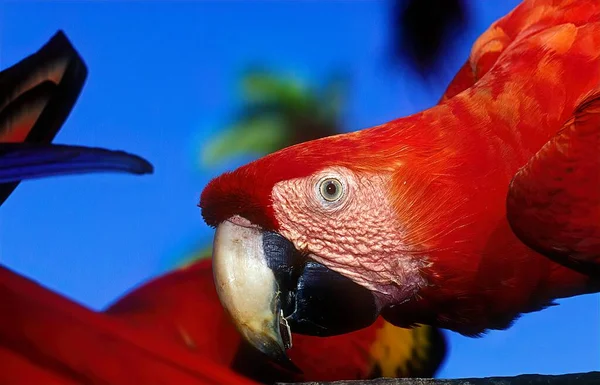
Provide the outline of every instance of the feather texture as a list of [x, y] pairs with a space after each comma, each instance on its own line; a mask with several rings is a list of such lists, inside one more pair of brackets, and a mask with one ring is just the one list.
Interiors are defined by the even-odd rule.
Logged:
[[[557, 263], [532, 250], [513, 233], [506, 216], [506, 200], [512, 178], [574, 115], [582, 101], [600, 85], [600, 2], [568, 0], [527, 0], [494, 24], [475, 42], [470, 56], [438, 105], [430, 109], [368, 129], [308, 142], [284, 149], [214, 179], [202, 193], [200, 207], [207, 223], [214, 226], [234, 215], [239, 215], [264, 228], [293, 235], [297, 247], [342, 274], [360, 278], [359, 283], [389, 281], [378, 295], [385, 308], [383, 314], [391, 322], [405, 326], [421, 323], [436, 325], [474, 336], [488, 329], [505, 329], [522, 313], [543, 309], [558, 298], [598, 291], [599, 285], [587, 275]], [[316, 233], [307, 225], [317, 212], [303, 211], [287, 212], [284, 218], [273, 209], [285, 195], [279, 188], [273, 196], [274, 187], [286, 181], [307, 180], [322, 171], [341, 167], [354, 174], [353, 181], [372, 180], [378, 176], [387, 180], [384, 188], [387, 199], [379, 203], [390, 205], [395, 213], [394, 221], [385, 222], [387, 244], [401, 245], [391, 251], [384, 242], [364, 243], [365, 250], [387, 250], [384, 263], [380, 253], [371, 252], [372, 260], [341, 259], [339, 254], [322, 255], [311, 237], [319, 237], [334, 249], [349, 236], [349, 226], [361, 220], [345, 220], [346, 226]], [[426, 282], [409, 296], [404, 296], [400, 287], [394, 293], [393, 286], [407, 274], [414, 277], [407, 282]], [[407, 256], [420, 263], [419, 278], [415, 278], [410, 264], [394, 262]], [[359, 187], [352, 191], [354, 203], [374, 198]], [[309, 192], [303, 199], [312, 200]]]

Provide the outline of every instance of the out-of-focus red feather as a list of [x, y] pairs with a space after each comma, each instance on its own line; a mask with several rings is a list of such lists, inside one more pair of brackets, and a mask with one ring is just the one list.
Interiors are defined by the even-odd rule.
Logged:
[[[154, 279], [137, 288], [117, 301], [106, 310], [107, 314], [124, 320], [136, 328], [157, 335], [165, 336], [192, 351], [222, 365], [230, 366], [240, 373], [261, 382], [296, 381], [331, 381], [343, 379], [365, 379], [374, 375], [378, 359], [372, 350], [376, 343], [388, 345], [388, 351], [399, 351], [401, 345], [411, 346], [404, 355], [396, 354], [396, 361], [388, 358], [387, 365], [398, 368], [392, 375], [432, 376], [445, 356], [445, 344], [442, 336], [436, 337], [437, 331], [433, 330], [430, 336], [426, 333], [419, 334], [422, 338], [415, 343], [416, 333], [412, 330], [400, 330], [388, 332], [383, 338], [380, 334], [386, 323], [382, 318], [378, 319], [374, 325], [356, 332], [334, 337], [322, 338], [293, 334], [294, 347], [287, 354], [304, 373], [297, 375], [274, 366], [264, 355], [245, 343], [227, 316], [219, 301], [213, 280], [211, 259], [203, 259], [185, 267]], [[401, 369], [410, 365], [414, 367], [413, 371]], [[412, 356], [414, 348], [418, 357]]]
[[[0, 363], [0, 383], [20, 384], [41, 383], [97, 383], [126, 384], [134, 383], [231, 384], [247, 384], [228, 368], [261, 382], [286, 381], [317, 381], [370, 378], [379, 374], [406, 376], [432, 376], [445, 357], [445, 342], [439, 331], [426, 327], [420, 331], [393, 328], [380, 318], [371, 327], [349, 334], [328, 338], [311, 337], [294, 334], [294, 347], [288, 354], [305, 373], [297, 375], [278, 368], [259, 352], [245, 344], [221, 307], [213, 282], [211, 260], [207, 259], [154, 279], [121, 298], [103, 314], [94, 312], [64, 298], [5, 268], [0, 268]], [[383, 349], [394, 357], [378, 357]]]
[[241, 340], [240, 336], [224, 311], [219, 301], [213, 279], [211, 259], [197, 262], [154, 279], [133, 290], [109, 307], [105, 313], [126, 321], [135, 328], [166, 337], [194, 352], [220, 364], [230, 365], [234, 358]]
[[31, 361], [27, 356], [7, 347], [0, 346], [0, 383], [4, 384], [17, 385], [43, 384], [46, 385], [75, 385], [80, 383], [69, 375], [56, 370], [52, 368], [48, 368]]
[[[5, 354], [16, 366], [7, 366], [3, 360], [0, 375], [0, 383], [31, 383], [34, 379], [62, 380], [66, 383], [72, 382], [95, 384], [105, 383], [127, 385], [136, 383], [218, 384], [252, 384], [252, 382], [215, 363], [188, 350], [165, 337], [140, 330], [123, 321], [87, 309], [24, 278], [5, 268], [0, 268], [0, 346]], [[17, 368], [27, 368], [25, 360], [35, 368], [29, 372], [16, 372]]]

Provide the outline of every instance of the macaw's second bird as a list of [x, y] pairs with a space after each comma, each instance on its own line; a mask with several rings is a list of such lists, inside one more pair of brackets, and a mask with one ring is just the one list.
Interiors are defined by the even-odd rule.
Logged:
[[202, 193], [200, 204], [205, 221], [216, 228], [214, 251], [214, 273], [219, 297], [247, 341], [279, 362], [286, 364], [285, 348], [290, 345], [290, 332], [327, 336], [367, 327], [380, 314], [391, 323], [404, 327], [422, 323], [450, 329], [473, 337], [489, 329], [506, 329], [522, 313], [537, 311], [552, 304], [555, 299], [599, 291], [600, 231], [600, 2], [532, 0], [524, 2], [493, 25], [475, 42], [470, 56], [437, 106], [413, 115], [361, 131], [319, 139], [283, 149], [212, 180]]

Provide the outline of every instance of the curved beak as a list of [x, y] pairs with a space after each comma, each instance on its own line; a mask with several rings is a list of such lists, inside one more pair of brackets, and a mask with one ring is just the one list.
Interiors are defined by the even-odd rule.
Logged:
[[241, 226], [225, 220], [217, 229], [215, 236], [213, 251], [213, 273], [220, 301], [229, 314], [240, 333], [250, 344], [284, 367], [294, 371], [300, 371], [286, 355], [285, 350], [291, 347], [291, 335], [289, 327], [283, 327], [283, 338], [280, 327], [286, 325], [278, 297], [280, 290], [273, 271], [268, 267], [262, 244], [262, 232], [257, 228]]
[[287, 369], [298, 372], [299, 370], [287, 357], [286, 352], [292, 345], [292, 332], [311, 335], [328, 336], [346, 333], [366, 327], [375, 321], [380, 311], [373, 293], [344, 276], [311, 259], [294, 248], [293, 244], [279, 234], [261, 229], [242, 218], [234, 217], [221, 223], [217, 228], [213, 248], [213, 273], [218, 294], [221, 302], [241, 334], [250, 344], [268, 356], [275, 362]]

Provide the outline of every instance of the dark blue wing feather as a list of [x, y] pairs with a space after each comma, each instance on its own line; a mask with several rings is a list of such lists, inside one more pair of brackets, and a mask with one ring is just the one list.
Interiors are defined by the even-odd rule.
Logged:
[[22, 180], [48, 177], [52, 176], [98, 172], [121, 172], [133, 174], [149, 174], [153, 172], [153, 166], [146, 160], [138, 156], [124, 152], [80, 146], [58, 145], [46, 143], [29, 143], [0, 143], [0, 183], [18, 182]]

